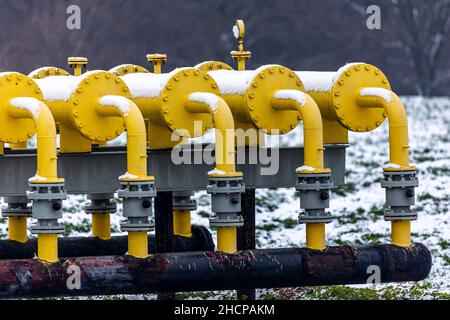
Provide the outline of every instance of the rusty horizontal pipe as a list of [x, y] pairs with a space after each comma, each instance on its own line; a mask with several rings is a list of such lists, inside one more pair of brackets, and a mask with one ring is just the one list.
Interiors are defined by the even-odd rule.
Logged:
[[330, 247], [323, 251], [314, 251], [304, 248], [278, 249], [263, 249], [240, 251], [235, 254], [226, 254], [212, 252], [156, 253], [145, 259], [138, 259], [128, 256], [83, 257], [62, 259], [59, 263], [45, 264], [35, 259], [7, 260], [0, 260], [0, 297], [7, 298], [86, 295], [130, 294], [168, 292], [284, 287], [348, 284], [365, 284], [370, 275], [367, 271], [369, 266], [375, 265], [380, 268], [381, 282], [420, 281], [428, 276], [431, 266], [431, 257], [427, 248], [420, 243], [408, 248], [391, 245], [381, 245], [356, 247], [350, 246]]
[[[66, 257], [97, 256], [124, 255], [127, 251], [127, 236], [115, 236], [108, 240], [102, 240], [98, 238], [90, 237], [63, 237], [59, 239], [59, 257]], [[214, 243], [211, 235], [207, 228], [202, 226], [192, 226], [192, 236], [188, 238], [175, 235], [171, 244], [173, 251], [210, 251], [214, 250]], [[0, 260], [5, 259], [30, 259], [34, 257], [37, 251], [37, 239], [33, 238], [28, 240], [26, 243], [22, 243], [10, 240], [0, 240]], [[149, 234], [148, 239], [148, 249], [150, 253], [156, 253], [156, 243], [154, 234]]]

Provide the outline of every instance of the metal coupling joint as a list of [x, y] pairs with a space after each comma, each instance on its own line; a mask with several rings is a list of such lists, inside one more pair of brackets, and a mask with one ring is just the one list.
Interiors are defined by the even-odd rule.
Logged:
[[209, 184], [207, 187], [207, 193], [211, 195], [211, 202], [212, 210], [216, 215], [210, 219], [210, 227], [225, 227], [242, 226], [244, 223], [242, 216], [237, 215], [241, 212], [241, 195], [245, 190], [245, 186], [243, 182], [243, 177], [209, 177]]
[[299, 215], [298, 221], [300, 224], [305, 223], [329, 223], [332, 219], [330, 212], [326, 211], [329, 206], [330, 191], [333, 186], [333, 183], [331, 179], [331, 173], [299, 173], [297, 176], [296, 190], [300, 192], [300, 207], [301, 211]]
[[123, 216], [127, 219], [120, 224], [122, 231], [132, 232], [143, 231], [150, 231], [154, 229], [154, 221], [153, 216], [152, 201], [156, 194], [155, 184], [154, 181], [141, 181], [137, 182], [121, 182], [122, 188], [118, 192], [118, 197], [123, 199]]
[[64, 183], [48, 184], [36, 184], [30, 183], [30, 191], [27, 192], [28, 199], [32, 201], [32, 218], [37, 219], [37, 223], [31, 226], [31, 232], [35, 234], [60, 234], [64, 232], [64, 225], [59, 223], [58, 224], [58, 219], [62, 218], [62, 201], [68, 196], [64, 188]]
[[387, 221], [399, 221], [403, 220], [406, 221], [417, 220], [417, 213], [411, 208], [415, 203], [415, 193], [414, 188], [418, 187], [417, 170], [409, 170], [407, 171], [383, 171], [384, 178], [381, 182], [381, 187], [385, 188], [386, 196], [386, 204], [390, 208], [384, 212], [384, 219]]

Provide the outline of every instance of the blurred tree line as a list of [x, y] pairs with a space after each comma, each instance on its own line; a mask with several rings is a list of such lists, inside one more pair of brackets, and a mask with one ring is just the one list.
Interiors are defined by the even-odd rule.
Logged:
[[[237, 47], [231, 29], [236, 19], [243, 19], [246, 23], [245, 49], [252, 51], [252, 58], [247, 66], [251, 69], [262, 64], [277, 63], [298, 70], [335, 70], [347, 62], [362, 61], [376, 65], [387, 74], [394, 89], [402, 94], [450, 95], [450, 0], [279, 0], [57, 0], [0, 0], [0, 71], [12, 70], [27, 73], [38, 67], [50, 65], [66, 68], [66, 57], [71, 56], [88, 56], [90, 69], [108, 69], [118, 64], [127, 63], [147, 65], [145, 54], [158, 52], [168, 54], [169, 58], [165, 71], [175, 67], [190, 66], [205, 60], [222, 60], [232, 65], [229, 52]], [[81, 8], [81, 30], [70, 30], [66, 27], [67, 7], [74, 4]], [[365, 25], [370, 13], [366, 12], [368, 5], [378, 5], [381, 10], [381, 30], [371, 30]]]

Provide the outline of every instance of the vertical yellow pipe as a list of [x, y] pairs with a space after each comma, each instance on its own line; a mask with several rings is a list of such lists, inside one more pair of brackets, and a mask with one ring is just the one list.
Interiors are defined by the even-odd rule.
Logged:
[[222, 252], [231, 254], [237, 252], [237, 228], [235, 227], [218, 227], [217, 230], [217, 247], [219, 252]]
[[12, 216], [8, 217], [8, 235], [9, 239], [15, 241], [19, 242], [24, 243], [27, 241], [27, 217], [25, 216]]
[[131, 232], [128, 232], [128, 255], [130, 255], [137, 258], [144, 258], [148, 257], [148, 243], [147, 232], [143, 231], [135, 231]]
[[[382, 108], [386, 111], [389, 124], [389, 151], [390, 163], [400, 166], [395, 171], [415, 170], [415, 167], [411, 167], [409, 163], [409, 148], [408, 127], [407, 116], [405, 108], [399, 97], [393, 92], [386, 89], [376, 88], [378, 92], [384, 92], [391, 98], [387, 100], [379, 95], [371, 95], [367, 93], [363, 94], [363, 89], [374, 89], [372, 88], [361, 88], [357, 97], [357, 101], [360, 106], [370, 108]], [[401, 246], [411, 246], [410, 221], [391, 221], [391, 243]]]
[[407, 247], [411, 245], [410, 229], [411, 223], [408, 219], [407, 221], [392, 221], [391, 224], [391, 240], [392, 244], [399, 245], [397, 246]]
[[57, 234], [38, 234], [38, 258], [46, 262], [50, 262], [50, 263], [58, 261], [58, 238]]
[[95, 213], [95, 211], [92, 215], [92, 235], [93, 237], [97, 237], [103, 240], [110, 240], [111, 238], [110, 216], [110, 212], [101, 212]]
[[306, 224], [306, 247], [310, 249], [317, 250], [323, 250], [326, 248], [325, 233], [325, 224], [323, 223], [310, 223]]
[[191, 214], [190, 210], [174, 210], [173, 215], [173, 234], [185, 237], [190, 237], [192, 236], [191, 229]]

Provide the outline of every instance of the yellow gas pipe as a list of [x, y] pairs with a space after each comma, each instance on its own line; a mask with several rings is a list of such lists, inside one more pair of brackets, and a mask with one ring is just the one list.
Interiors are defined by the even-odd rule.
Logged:
[[[71, 76], [63, 75], [40, 78], [36, 80], [43, 92], [50, 109], [59, 125], [61, 136], [61, 149], [66, 153], [90, 152], [92, 143], [113, 140], [127, 128], [127, 173], [119, 179], [123, 182], [132, 182], [151, 181], [155, 178], [147, 176], [146, 133], [144, 120], [137, 106], [129, 99], [130, 95], [128, 88], [119, 77], [105, 71], [91, 71], [78, 76]], [[129, 240], [129, 254], [138, 257], [148, 256], [147, 247], [136, 241], [147, 241], [138, 231], [139, 237], [132, 234]], [[71, 85], [72, 91], [63, 90]], [[106, 223], [102, 229], [102, 233], [105, 233]], [[55, 86], [61, 88], [55, 91]]]
[[[39, 89], [33, 81], [25, 75], [14, 72], [0, 73], [0, 105], [4, 106], [0, 110], [0, 138], [1, 144], [5, 143], [9, 143], [17, 146], [24, 143], [37, 132], [37, 172], [36, 176], [30, 179], [30, 183], [60, 183], [65, 180], [57, 178], [56, 135], [55, 123], [51, 114], [47, 107], [42, 101], [42, 95]], [[27, 241], [26, 217], [10, 217], [8, 222], [9, 228], [9, 238], [16, 241], [23, 242]], [[42, 253], [41, 250], [40, 259], [48, 261], [53, 261], [54, 257]], [[54, 240], [49, 245], [54, 247]], [[44, 241], [41, 236], [40, 242]]]
[[[296, 72], [305, 86], [306, 91], [316, 101], [320, 109], [324, 123], [324, 135], [326, 143], [348, 143], [347, 131], [366, 132], [373, 130], [382, 124], [386, 116], [389, 121], [389, 136], [390, 162], [396, 168], [386, 168], [385, 171], [406, 171], [417, 169], [409, 165], [408, 148], [408, 133], [406, 112], [398, 96], [392, 92], [387, 77], [377, 68], [371, 65], [363, 63], [349, 63], [335, 72]], [[403, 246], [411, 245], [410, 234], [410, 221], [392, 221], [392, 228], [391, 237], [392, 243]]]
[[[65, 181], [57, 177], [56, 129], [53, 117], [50, 111], [44, 103], [34, 98], [16, 98], [10, 100], [9, 113], [13, 118], [22, 119], [33, 119], [36, 125], [37, 141], [37, 172], [35, 177], [30, 178], [30, 183], [42, 184], [61, 183]], [[55, 262], [58, 260], [57, 247], [57, 234], [38, 234], [38, 258], [47, 262]], [[14, 237], [19, 235], [22, 239], [17, 240], [26, 242], [26, 218], [24, 218], [16, 224], [10, 220], [10, 235]], [[25, 234], [25, 239], [22, 238]]]
[[[130, 89], [134, 101], [139, 107], [145, 119], [148, 123], [148, 139], [149, 147], [153, 149], [163, 149], [172, 148], [182, 143], [184, 139], [202, 136], [209, 129], [216, 127], [216, 150], [217, 168], [225, 172], [228, 177], [235, 173], [234, 162], [234, 142], [225, 136], [223, 139], [221, 133], [225, 133], [228, 127], [229, 135], [234, 129], [232, 117], [225, 102], [218, 98], [219, 91], [216, 83], [204, 71], [191, 68], [181, 68], [165, 74], [151, 74], [142, 70], [142, 66], [124, 65], [112, 69], [111, 71], [121, 76]], [[189, 213], [185, 211], [174, 214], [174, 234], [190, 235], [190, 224]], [[214, 94], [207, 97], [212, 101], [217, 101], [213, 108], [217, 111], [212, 112], [211, 105], [200, 101], [193, 101], [189, 99], [194, 93], [204, 95], [210, 93]], [[225, 251], [233, 252], [234, 249], [224, 248]], [[156, 92], [155, 87], [160, 89]]]
[[[146, 145], [147, 141], [145, 123], [141, 113], [139, 109], [134, 102], [126, 98], [117, 96], [103, 96], [99, 101], [96, 111], [104, 116], [118, 116], [123, 117], [127, 131], [127, 174], [121, 177], [119, 181], [126, 182], [151, 181], [155, 178], [147, 175], [147, 158]], [[148, 245], [147, 232], [139, 231], [130, 231], [128, 234], [128, 254], [138, 258], [144, 258], [148, 256]]]
[[[389, 123], [389, 146], [390, 150], [389, 154], [391, 166], [383, 170], [387, 171], [408, 171], [417, 169], [413, 166], [409, 166], [409, 148], [407, 115], [403, 104], [398, 96], [393, 92], [387, 89], [373, 88], [368, 88], [362, 88], [357, 96], [357, 101], [360, 106], [367, 108], [382, 108], [386, 112]], [[408, 219], [407, 221], [391, 221], [391, 242], [397, 245], [406, 247], [411, 245], [411, 223]]]
[[[299, 112], [303, 120], [304, 144], [304, 165], [310, 170], [302, 171], [298, 171], [298, 173], [321, 173], [330, 172], [330, 169], [324, 169], [324, 152], [322, 130], [322, 118], [318, 107], [314, 100], [308, 95], [302, 92], [295, 90], [278, 90], [272, 97], [272, 107], [278, 110], [295, 110]], [[325, 229], [325, 223], [306, 223], [306, 247], [317, 250], [322, 250], [326, 248]]]
[[[234, 128], [234, 123], [231, 111], [226, 103], [222, 98], [210, 93], [199, 93], [194, 92], [189, 95], [185, 103], [185, 107], [189, 112], [196, 113], [211, 113], [215, 127], [215, 146], [216, 168], [218, 173], [211, 173], [209, 177], [235, 177], [242, 176], [242, 173], [235, 171], [235, 151]], [[237, 250], [237, 232], [236, 227], [219, 227], [217, 231], [217, 241], [218, 251], [229, 253], [235, 253]]]

